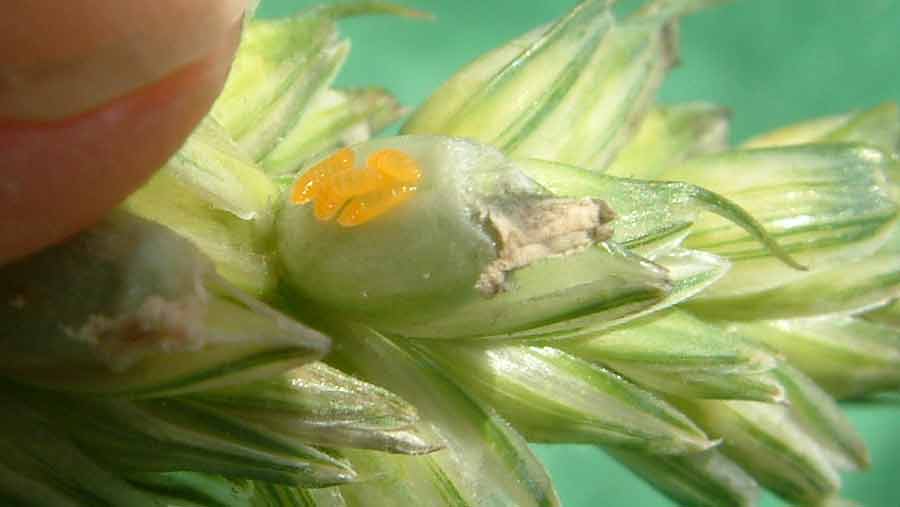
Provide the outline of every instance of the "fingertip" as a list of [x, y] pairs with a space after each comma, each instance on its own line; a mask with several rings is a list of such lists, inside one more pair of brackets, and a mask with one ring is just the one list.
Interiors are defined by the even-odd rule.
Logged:
[[0, 186], [0, 265], [63, 240], [97, 221], [136, 189], [178, 149], [193, 129], [209, 110], [222, 89], [240, 36], [240, 22], [227, 35], [224, 42], [202, 58], [178, 69], [160, 80], [77, 116], [51, 121], [6, 121], [0, 124], [0, 166], [3, 176]]

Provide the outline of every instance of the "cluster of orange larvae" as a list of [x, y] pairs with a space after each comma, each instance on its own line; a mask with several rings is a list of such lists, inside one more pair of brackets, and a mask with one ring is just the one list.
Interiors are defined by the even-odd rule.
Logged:
[[345, 227], [361, 225], [385, 213], [406, 201], [416, 190], [416, 184], [421, 180], [421, 172], [415, 160], [405, 153], [396, 149], [382, 149], [370, 154], [364, 167], [354, 167], [356, 155], [352, 149], [345, 147], [326, 159], [318, 163], [301, 176], [294, 185], [291, 196], [291, 202], [298, 205], [314, 202], [314, 216], [321, 221], [329, 221], [337, 214], [337, 223]]

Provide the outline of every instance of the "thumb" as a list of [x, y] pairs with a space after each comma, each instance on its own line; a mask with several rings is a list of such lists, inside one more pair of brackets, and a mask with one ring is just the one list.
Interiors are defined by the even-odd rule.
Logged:
[[12, 0], [0, 25], [0, 46], [11, 50], [0, 53], [0, 265], [61, 240], [98, 220], [141, 184], [174, 153], [211, 106], [223, 86], [238, 40], [246, 0], [157, 0], [153, 2], [110, 0]]

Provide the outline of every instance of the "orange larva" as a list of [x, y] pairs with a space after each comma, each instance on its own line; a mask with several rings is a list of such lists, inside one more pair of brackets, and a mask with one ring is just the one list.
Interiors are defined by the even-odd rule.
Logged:
[[348, 148], [343, 148], [308, 171], [295, 183], [290, 200], [295, 204], [302, 205], [314, 201], [314, 216], [321, 221], [327, 221], [339, 214], [337, 222], [344, 227], [361, 225], [385, 213], [409, 199], [416, 190], [415, 184], [421, 179], [421, 173], [415, 160], [404, 152], [394, 149], [381, 149], [369, 156], [365, 168], [354, 168], [355, 153]]
[[355, 153], [348, 148], [343, 148], [328, 158], [320, 162], [310, 169], [302, 176], [297, 181], [292, 189], [291, 200], [294, 204], [302, 205], [316, 199], [323, 186], [322, 183], [327, 177], [334, 173], [348, 169], [352, 169], [355, 159]]

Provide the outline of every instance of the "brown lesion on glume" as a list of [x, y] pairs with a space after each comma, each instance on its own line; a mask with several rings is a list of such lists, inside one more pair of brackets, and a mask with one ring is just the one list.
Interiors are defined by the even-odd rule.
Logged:
[[477, 281], [476, 286], [483, 296], [490, 297], [505, 290], [508, 273], [548, 257], [572, 254], [613, 236], [612, 220], [617, 216], [604, 200], [590, 198], [541, 198], [530, 199], [524, 203], [518, 202], [502, 203], [487, 206], [482, 212], [482, 220], [495, 242], [498, 257], [488, 265]]

